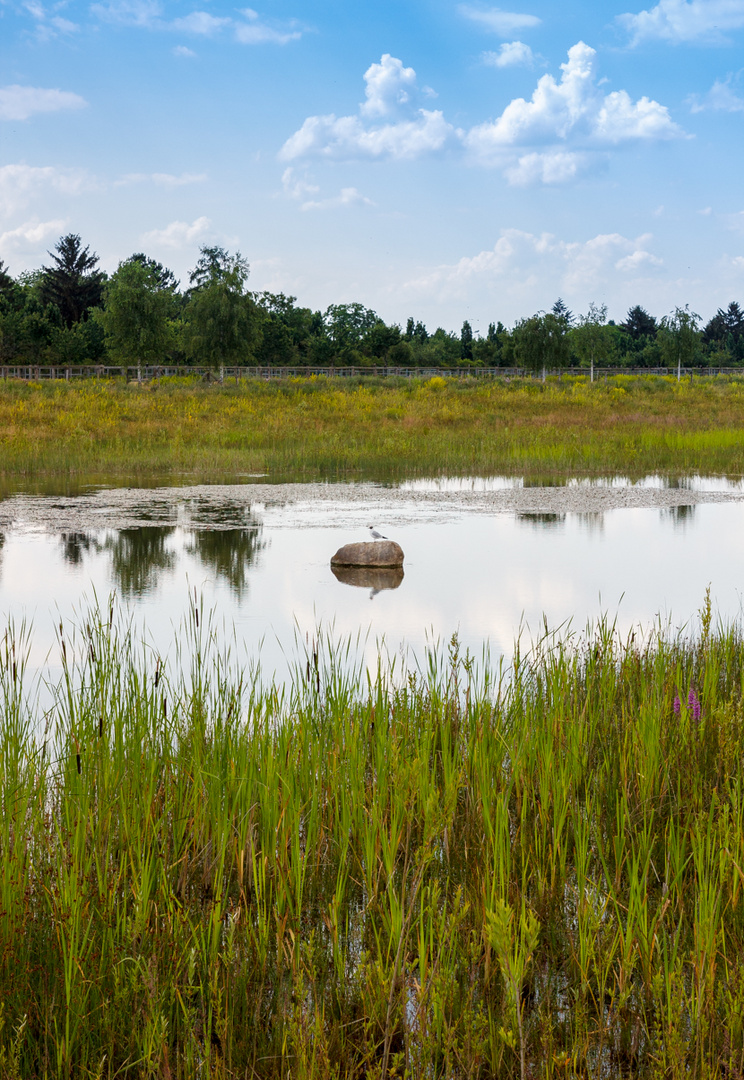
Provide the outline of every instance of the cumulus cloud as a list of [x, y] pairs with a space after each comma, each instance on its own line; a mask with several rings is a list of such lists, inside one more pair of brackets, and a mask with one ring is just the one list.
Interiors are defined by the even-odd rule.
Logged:
[[617, 21], [630, 34], [633, 45], [650, 40], [663, 40], [674, 44], [686, 42], [699, 44], [725, 40], [724, 32], [744, 28], [744, 0], [661, 0], [656, 6], [636, 14], [626, 13], [618, 16]]
[[505, 11], [495, 7], [491, 8], [465, 4], [460, 4], [458, 10], [461, 15], [487, 30], [498, 34], [509, 35], [515, 32], [536, 27], [541, 23], [540, 18], [530, 14]]
[[535, 61], [534, 55], [530, 47], [521, 41], [515, 41], [507, 43], [503, 43], [498, 52], [490, 51], [484, 53], [482, 59], [487, 65], [502, 68], [517, 66], [533, 66]]
[[[595, 50], [581, 41], [569, 49], [567, 62], [561, 65], [561, 80], [548, 73], [540, 78], [531, 99], [517, 98], [511, 101], [497, 119], [474, 127], [465, 136], [465, 144], [476, 160], [503, 165], [512, 183], [545, 182], [554, 183], [572, 179], [592, 161], [586, 151], [606, 148], [634, 140], [649, 141], [682, 136], [682, 131], [672, 120], [666, 107], [645, 96], [634, 102], [625, 90], [604, 93], [596, 76]], [[528, 150], [537, 144], [542, 150]]]
[[0, 86], [0, 120], [25, 120], [36, 113], [55, 112], [67, 109], [78, 109], [84, 107], [87, 103], [84, 98], [74, 93], [57, 89], [47, 89], [18, 85]]
[[54, 192], [73, 197], [96, 187], [96, 182], [86, 171], [78, 169], [59, 169], [53, 166], [39, 167], [20, 163], [0, 166], [0, 215], [9, 216], [16, 213], [45, 192]]
[[301, 208], [303, 211], [314, 210], [333, 209], [361, 205], [374, 206], [374, 202], [363, 195], [354, 187], [348, 187], [342, 189], [339, 195], [325, 199], [316, 201], [310, 200], [303, 203]]
[[308, 117], [299, 130], [286, 141], [279, 154], [281, 160], [290, 161], [309, 156], [344, 159], [360, 157], [373, 158], [411, 159], [441, 150], [455, 134], [455, 129], [445, 120], [441, 111], [415, 107], [418, 96], [415, 71], [411, 68], [405, 68], [400, 60], [384, 53], [379, 64], [372, 64], [365, 73], [365, 99], [356, 115], [338, 117], [334, 114]]
[[597, 296], [602, 289], [621, 282], [634, 280], [661, 266], [663, 261], [647, 249], [653, 238], [649, 233], [630, 239], [618, 233], [600, 234], [585, 241], [565, 241], [549, 233], [535, 234], [515, 229], [503, 230], [493, 248], [460, 259], [457, 263], [440, 266], [405, 284], [404, 290], [413, 296], [431, 296], [443, 302], [455, 299], [467, 299], [479, 291], [507, 293], [515, 303], [533, 305], [525, 312], [530, 313], [540, 304], [536, 297], [544, 296], [543, 304], [556, 295], [567, 297]]
[[730, 112], [744, 112], [744, 97], [736, 93], [734, 86], [734, 76], [730, 73], [725, 80], [716, 80], [710, 90], [701, 98], [694, 94], [689, 100], [692, 113], [697, 113], [708, 110]]
[[175, 56], [185, 58], [194, 58], [197, 54], [193, 50], [183, 45], [176, 45], [172, 51]]
[[[311, 157], [342, 160], [366, 158], [413, 159], [451, 147], [468, 150], [471, 162], [501, 168], [511, 185], [566, 183], [606, 162], [609, 150], [625, 142], [649, 142], [683, 136], [684, 132], [672, 121], [667, 107], [645, 96], [634, 101], [625, 90], [606, 92], [596, 73], [596, 51], [581, 41], [569, 49], [567, 62], [561, 65], [560, 80], [548, 73], [540, 78], [530, 100], [514, 98], [496, 119], [475, 126], [465, 133], [448, 122], [441, 111], [420, 107], [415, 71], [387, 53], [365, 72], [365, 99], [355, 115], [339, 116], [332, 114], [308, 117], [280, 149], [279, 160], [292, 162]], [[517, 48], [522, 43], [512, 42], [504, 56], [533, 56]]]
[[45, 246], [50, 238], [60, 235], [67, 223], [65, 219], [57, 219], [49, 221], [41, 222], [35, 220], [27, 222], [11, 230], [6, 231], [0, 234], [0, 257], [6, 259], [11, 257], [16, 253], [25, 249], [32, 249]]
[[173, 221], [163, 229], [149, 231], [142, 236], [142, 242], [177, 249], [194, 245], [208, 239], [212, 233], [212, 223], [206, 216], [198, 217], [192, 224], [180, 221]]

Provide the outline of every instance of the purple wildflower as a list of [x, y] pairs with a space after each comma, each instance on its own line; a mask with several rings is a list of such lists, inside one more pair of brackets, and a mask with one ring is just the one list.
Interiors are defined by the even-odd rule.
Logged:
[[675, 693], [673, 705], [674, 714], [679, 715], [681, 711], [681, 704], [679, 694]]
[[696, 722], [700, 720], [701, 714], [701, 704], [694, 690], [690, 688], [688, 699], [688, 709], [692, 711], [693, 718]]

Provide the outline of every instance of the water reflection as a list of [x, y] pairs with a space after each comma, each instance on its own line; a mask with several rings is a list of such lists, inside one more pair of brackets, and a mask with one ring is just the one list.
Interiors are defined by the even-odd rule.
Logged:
[[565, 525], [567, 516], [565, 513], [531, 512], [521, 512], [516, 515], [518, 520], [522, 523], [528, 524], [536, 528], [557, 528]]
[[[107, 553], [110, 557], [111, 582], [126, 599], [141, 598], [157, 589], [162, 573], [174, 572], [183, 553], [196, 557], [213, 578], [225, 580], [238, 599], [243, 597], [247, 588], [249, 568], [254, 564], [259, 552], [266, 546], [261, 537], [263, 525], [254, 522], [250, 528], [202, 529], [185, 532], [187, 540], [182, 549], [175, 541], [176, 526], [166, 525], [118, 530], [112, 533], [64, 532], [58, 537], [63, 560], [69, 567], [80, 568], [87, 557]], [[0, 533], [0, 549], [4, 539]]]
[[682, 505], [670, 507], [662, 510], [662, 517], [666, 517], [668, 521], [671, 520], [675, 527], [684, 527], [694, 519], [695, 513], [697, 508], [694, 503], [689, 505]]
[[193, 532], [186, 549], [189, 554], [196, 555], [205, 566], [214, 572], [216, 578], [221, 578], [226, 581], [238, 599], [242, 598], [247, 588], [247, 571], [254, 563], [259, 552], [267, 545], [261, 538], [262, 526], [255, 524], [250, 528], [239, 528], [212, 530], [198, 530]]
[[168, 549], [167, 542], [175, 532], [175, 526], [150, 526], [144, 528], [124, 529], [106, 538], [103, 547], [111, 556], [111, 574], [123, 597], [127, 599], [142, 597], [153, 590], [162, 571], [173, 571], [177, 565], [178, 557], [176, 552]]
[[370, 588], [370, 599], [373, 599], [381, 591], [397, 589], [402, 583], [404, 576], [403, 567], [388, 568], [370, 567], [353, 567], [331, 566], [331, 570], [338, 581], [344, 584], [360, 588]]
[[83, 532], [66, 532], [59, 535], [63, 559], [71, 566], [81, 566], [84, 556], [90, 553], [98, 553], [101, 549], [100, 543], [95, 535]]

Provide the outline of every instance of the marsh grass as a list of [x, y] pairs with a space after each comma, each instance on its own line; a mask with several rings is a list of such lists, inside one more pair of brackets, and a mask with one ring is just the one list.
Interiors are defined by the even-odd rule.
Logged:
[[42, 716], [23, 667], [29, 632], [10, 626], [0, 647], [0, 1077], [464, 1077], [742, 1077], [744, 1064], [744, 791], [742, 768], [744, 641], [739, 627], [715, 628], [706, 604], [696, 636], [620, 640], [608, 621], [561, 641], [548, 637], [517, 656], [510, 671], [480, 669], [452, 643], [418, 670], [365, 680], [351, 648], [320, 637], [299, 657], [294, 687], [282, 692], [244, 675], [196, 602], [169, 667], [112, 608], [92, 611], [75, 632], [59, 627], [65, 666], [50, 712]]
[[166, 379], [138, 387], [113, 380], [32, 384], [8, 381], [0, 385], [0, 483], [8, 490], [20, 487], [51, 490], [82, 483], [226, 480], [267, 473], [274, 480], [365, 478], [390, 482], [415, 475], [623, 475], [639, 477], [650, 473], [744, 475], [744, 380], [721, 377], [678, 382], [664, 377], [618, 376], [590, 385], [585, 378], [483, 383], [442, 379], [389, 381], [308, 379], [216, 385], [185, 379]]

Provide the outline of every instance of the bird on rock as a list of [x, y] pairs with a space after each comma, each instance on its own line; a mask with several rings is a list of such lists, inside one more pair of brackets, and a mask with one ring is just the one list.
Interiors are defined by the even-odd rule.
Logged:
[[373, 526], [369, 524], [368, 528], [371, 536], [373, 540], [383, 539], [387, 540], [388, 538], [382, 534]]

